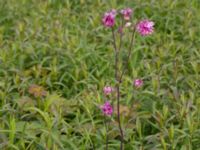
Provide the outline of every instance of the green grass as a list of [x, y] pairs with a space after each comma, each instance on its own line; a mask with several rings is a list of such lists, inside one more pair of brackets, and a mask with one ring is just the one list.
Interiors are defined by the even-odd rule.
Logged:
[[[114, 62], [113, 49], [111, 43], [111, 32], [101, 25], [101, 18], [103, 13], [112, 8], [120, 9], [128, 6], [134, 9], [134, 18], [149, 18], [155, 22], [155, 33], [150, 37], [144, 38], [138, 36], [131, 60], [128, 66], [122, 89], [122, 99], [121, 103], [129, 114], [122, 117], [125, 134], [125, 150], [199, 150], [200, 144], [200, 28], [200, 0], [133, 0], [129, 1], [121, 0], [32, 0], [0, 0], [0, 150], [75, 150], [104, 149], [106, 133], [101, 112], [98, 107], [103, 101], [102, 87], [107, 84], [114, 85], [114, 72], [113, 68]], [[109, 134], [109, 150], [119, 149], [118, 130], [113, 117]], [[36, 84], [45, 88], [48, 93], [45, 98], [37, 99], [28, 93], [28, 89], [31, 84]], [[141, 89], [132, 91], [132, 80], [138, 77], [144, 78], [144, 85]], [[40, 101], [40, 107], [36, 104]]]

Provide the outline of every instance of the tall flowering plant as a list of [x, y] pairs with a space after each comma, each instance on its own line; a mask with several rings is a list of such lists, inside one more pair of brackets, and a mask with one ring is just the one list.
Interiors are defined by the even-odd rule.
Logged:
[[[121, 10], [117, 10], [113, 9], [107, 12], [105, 12], [102, 18], [102, 23], [104, 27], [111, 30], [112, 34], [112, 42], [114, 51], [115, 67], [114, 65], [115, 75], [115, 87], [105, 86], [103, 90], [104, 94], [107, 96], [114, 92], [116, 94], [112, 94], [114, 95], [117, 102], [117, 119], [120, 135], [120, 150], [124, 150], [124, 133], [120, 118], [120, 90], [121, 84], [123, 81], [123, 76], [124, 76], [127, 65], [131, 57], [131, 53], [133, 48], [133, 46], [137, 33], [142, 37], [150, 35], [154, 32], [154, 22], [147, 19], [135, 21], [137, 22], [135, 23], [132, 21], [133, 17], [133, 10], [130, 8], [126, 8]], [[123, 42], [123, 36], [127, 33], [124, 31], [127, 27], [131, 33], [130, 46], [129, 44], [127, 55], [126, 64], [125, 62], [122, 68], [120, 68], [120, 55], [121, 49]], [[100, 107], [104, 116], [108, 117], [112, 117], [113, 113], [113, 107], [109, 101], [108, 99], [104, 104]], [[133, 81], [133, 85], [137, 88], [140, 88], [143, 84], [143, 80], [138, 78]], [[117, 21], [117, 16], [119, 16], [120, 20], [120, 24], [118, 27], [116, 23]], [[106, 149], [108, 149], [108, 134], [107, 136], [106, 145]], [[119, 40], [116, 39], [119, 38]]]

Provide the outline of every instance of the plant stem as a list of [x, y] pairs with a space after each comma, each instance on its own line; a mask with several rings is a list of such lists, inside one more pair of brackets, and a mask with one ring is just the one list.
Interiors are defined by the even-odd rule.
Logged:
[[108, 143], [109, 139], [108, 134], [108, 128], [109, 124], [107, 124], [106, 116], [104, 114], [104, 118], [106, 130], [106, 146], [105, 150], [108, 150]]
[[126, 67], [128, 64], [129, 60], [131, 56], [132, 49], [134, 41], [135, 29], [134, 27], [131, 38], [130, 48], [129, 46], [128, 56], [125, 63], [123, 70], [119, 79], [120, 84], [122, 81], [122, 79], [126, 69]]
[[[123, 150], [123, 143], [124, 139], [123, 132], [121, 125], [120, 114], [120, 84], [118, 76], [119, 70], [119, 50], [117, 49], [115, 36], [113, 27], [112, 29], [113, 40], [113, 44], [115, 52], [115, 79], [117, 83], [116, 84], [117, 100], [117, 117], [118, 123], [120, 134], [120, 150]], [[122, 34], [120, 37], [120, 46], [121, 44], [121, 40]]]
[[118, 52], [116, 44], [115, 34], [114, 33], [114, 29], [112, 28], [113, 44], [115, 52], [115, 78], [117, 82], [118, 80]]
[[41, 107], [41, 99], [39, 98], [37, 98], [37, 104], [39, 109], [43, 109]]
[[121, 137], [120, 150], [123, 150], [123, 144], [124, 138], [123, 131], [121, 126], [120, 113], [120, 87], [118, 82], [117, 84], [117, 114], [118, 124], [120, 132]]

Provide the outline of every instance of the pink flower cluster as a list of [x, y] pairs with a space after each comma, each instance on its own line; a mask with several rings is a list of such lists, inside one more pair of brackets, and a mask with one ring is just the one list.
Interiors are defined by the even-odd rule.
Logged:
[[109, 101], [107, 101], [103, 104], [105, 105], [100, 106], [101, 109], [104, 115], [105, 114], [107, 116], [111, 116], [113, 112], [113, 109]]
[[142, 36], [146, 36], [152, 34], [154, 30], [154, 22], [147, 20], [143, 20], [139, 22], [136, 27], [137, 32], [139, 32]]
[[123, 15], [124, 19], [125, 20], [130, 20], [131, 18], [132, 12], [133, 12], [131, 8], [125, 8], [127, 9], [123, 9], [119, 12]]
[[[139, 22], [136, 26], [136, 28], [137, 32], [141, 34], [142, 36], [146, 36], [152, 34], [154, 31], [154, 22], [146, 19], [147, 20], [143, 20], [139, 21]], [[105, 27], [109, 27], [110, 28], [114, 26], [115, 24], [115, 18], [117, 14], [117, 11], [114, 9], [110, 10], [112, 11], [105, 12], [105, 13], [102, 19], [102, 22]], [[120, 12], [123, 16], [124, 20], [126, 21], [125, 26], [125, 27], [129, 27], [133, 25], [131, 24], [133, 23], [129, 22], [131, 18], [133, 11], [131, 8], [127, 8], [120, 10]], [[118, 32], [121, 33], [122, 33], [123, 27], [119, 27]]]
[[111, 94], [114, 90], [111, 86], [105, 86], [103, 90], [104, 94], [107, 95]]
[[139, 79], [136, 79], [134, 82], [134, 86], [137, 88], [141, 87], [143, 84], [143, 80]]
[[117, 13], [118, 12], [114, 9], [110, 11], [105, 13], [102, 19], [102, 22], [105, 27], [113, 27], [115, 23], [115, 17]]
[[[117, 15], [117, 11], [114, 9], [110, 10], [112, 11], [105, 12], [105, 13], [102, 19], [102, 22], [105, 27], [113, 27], [115, 24], [115, 16]], [[128, 20], [126, 21], [130, 20], [132, 13], [133, 12], [131, 8], [125, 8], [127, 9], [123, 9], [119, 12], [123, 15], [124, 20]]]

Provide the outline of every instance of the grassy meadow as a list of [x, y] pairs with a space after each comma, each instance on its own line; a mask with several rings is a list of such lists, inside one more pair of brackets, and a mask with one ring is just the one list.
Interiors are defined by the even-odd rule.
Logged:
[[[155, 31], [152, 36], [144, 37], [139, 36], [134, 44], [132, 55], [126, 71], [121, 90], [122, 95], [121, 106], [122, 124], [125, 136], [125, 150], [200, 150], [200, 0], [194, 0], [0, 0], [0, 150], [105, 150], [106, 130], [104, 123], [104, 118], [99, 107], [105, 100], [102, 90], [105, 85], [114, 85], [114, 57], [112, 43], [112, 35], [110, 31], [102, 26], [101, 19], [104, 12], [113, 8], [119, 9], [129, 7], [134, 9], [134, 19], [149, 18], [155, 22]], [[119, 133], [115, 114], [110, 121], [109, 132], [109, 150], [119, 149]], [[133, 88], [133, 80], [139, 77], [143, 79], [144, 83], [143, 87], [139, 89]], [[126, 59], [126, 44], [124, 44], [122, 58]], [[113, 103], [117, 101], [112, 98]]]

